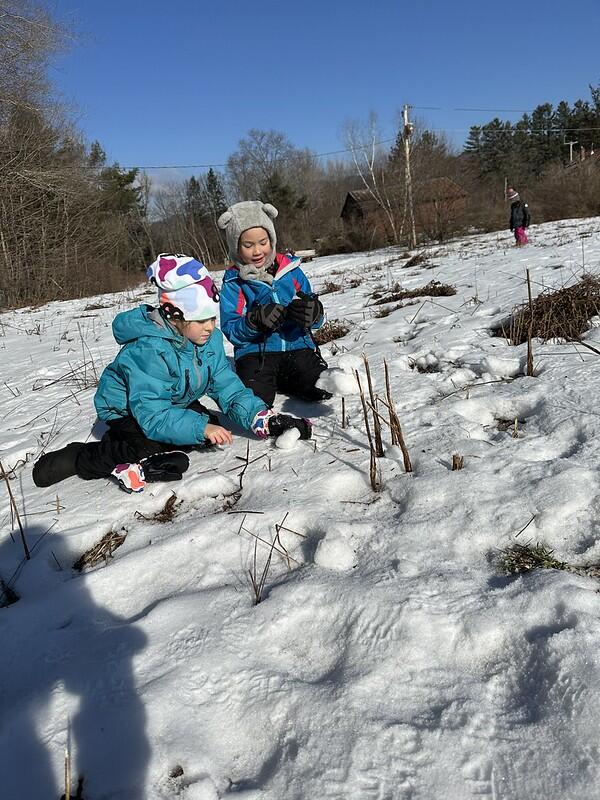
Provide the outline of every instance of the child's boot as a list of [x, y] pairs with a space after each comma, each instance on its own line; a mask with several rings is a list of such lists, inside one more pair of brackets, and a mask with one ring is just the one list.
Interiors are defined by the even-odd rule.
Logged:
[[334, 396], [328, 391], [315, 386], [314, 386], [296, 394], [296, 397], [306, 402], [321, 402], [321, 401], [330, 399]]
[[85, 444], [80, 442], [73, 442], [60, 450], [44, 454], [36, 463], [33, 468], [33, 478], [34, 482], [37, 487], [47, 487], [73, 476], [77, 475], [76, 464], [76, 459]]

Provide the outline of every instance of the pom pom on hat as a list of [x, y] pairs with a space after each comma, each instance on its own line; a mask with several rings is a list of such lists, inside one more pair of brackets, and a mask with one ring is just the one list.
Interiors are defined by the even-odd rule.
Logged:
[[219, 293], [205, 266], [192, 257], [179, 254], [169, 254], [163, 253], [148, 267], [146, 273], [150, 281], [158, 287], [158, 302], [166, 318], [193, 321], [199, 321], [217, 317]]

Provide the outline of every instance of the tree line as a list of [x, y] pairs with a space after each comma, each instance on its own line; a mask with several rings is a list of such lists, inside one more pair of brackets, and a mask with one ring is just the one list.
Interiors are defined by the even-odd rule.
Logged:
[[[281, 248], [315, 248], [321, 253], [345, 252], [392, 244], [407, 245], [410, 222], [406, 153], [409, 144], [413, 202], [421, 241], [439, 240], [467, 230], [492, 230], [506, 226], [507, 210], [503, 200], [505, 179], [529, 199], [535, 222], [562, 217], [600, 214], [600, 166], [590, 152], [600, 130], [600, 88], [590, 87], [591, 100], [541, 105], [515, 123], [494, 119], [484, 125], [472, 127], [462, 151], [418, 120], [409, 131], [401, 125], [392, 144], [384, 144], [376, 116], [346, 123], [342, 134], [346, 156], [325, 160], [308, 149], [295, 146], [282, 131], [252, 129], [243, 136], [221, 172], [214, 169], [160, 187], [139, 169], [126, 169], [108, 160], [100, 142], [87, 143], [59, 102], [47, 75], [51, 60], [65, 44], [65, 32], [34, 0], [0, 0], [0, 305], [10, 307], [112, 291], [138, 283], [144, 266], [160, 251], [188, 252], [211, 266], [226, 263], [228, 253], [216, 220], [230, 202], [260, 198], [275, 205], [280, 211], [277, 228]], [[343, 224], [339, 215], [348, 191], [360, 190], [366, 213]], [[461, 189], [464, 198], [459, 208], [442, 197], [448, 179]], [[589, 158], [570, 166], [567, 141], [577, 141]], [[419, 214], [423, 208], [435, 208], [435, 213]]]

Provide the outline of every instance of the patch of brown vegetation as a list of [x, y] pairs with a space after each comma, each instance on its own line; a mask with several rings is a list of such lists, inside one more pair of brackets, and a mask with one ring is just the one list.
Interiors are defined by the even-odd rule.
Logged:
[[333, 320], [328, 322], [327, 322], [314, 334], [314, 338], [317, 345], [321, 346], [327, 343], [340, 338], [348, 334], [350, 326], [338, 320]]
[[341, 285], [331, 281], [327, 281], [324, 286], [320, 293], [321, 296], [327, 294], [339, 291], [342, 287]]
[[372, 295], [374, 299], [373, 305], [381, 305], [406, 299], [427, 296], [451, 296], [456, 294], [456, 290], [453, 286], [433, 280], [424, 286], [411, 290], [403, 290], [400, 285], [396, 284], [387, 295], [381, 296], [378, 292]]
[[177, 495], [174, 492], [166, 501], [162, 509], [158, 511], [150, 517], [146, 516], [137, 510], [134, 515], [147, 521], [163, 523], [173, 521], [178, 512], [179, 507], [183, 501], [177, 502]]
[[73, 564], [73, 568], [80, 572], [87, 567], [92, 567], [102, 562], [106, 563], [112, 557], [115, 550], [123, 544], [127, 535], [127, 531], [123, 528], [120, 532], [110, 531], [95, 545], [87, 551]]
[[560, 338], [570, 341], [579, 341], [581, 337], [589, 328], [589, 319], [600, 313], [600, 279], [586, 273], [576, 284], [555, 290], [544, 290], [533, 300], [531, 305], [527, 302], [515, 308], [510, 318], [492, 330], [492, 334], [506, 338], [511, 345], [518, 345], [526, 342], [531, 328], [531, 335], [544, 340]]

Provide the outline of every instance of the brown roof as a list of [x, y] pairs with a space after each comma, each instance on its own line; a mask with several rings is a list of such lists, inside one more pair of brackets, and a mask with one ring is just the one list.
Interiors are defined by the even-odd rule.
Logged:
[[347, 192], [342, 210], [340, 216], [344, 217], [346, 211], [348, 207], [358, 207], [363, 214], [371, 212], [379, 209], [380, 205], [372, 195], [370, 191], [366, 189], [358, 189]]

